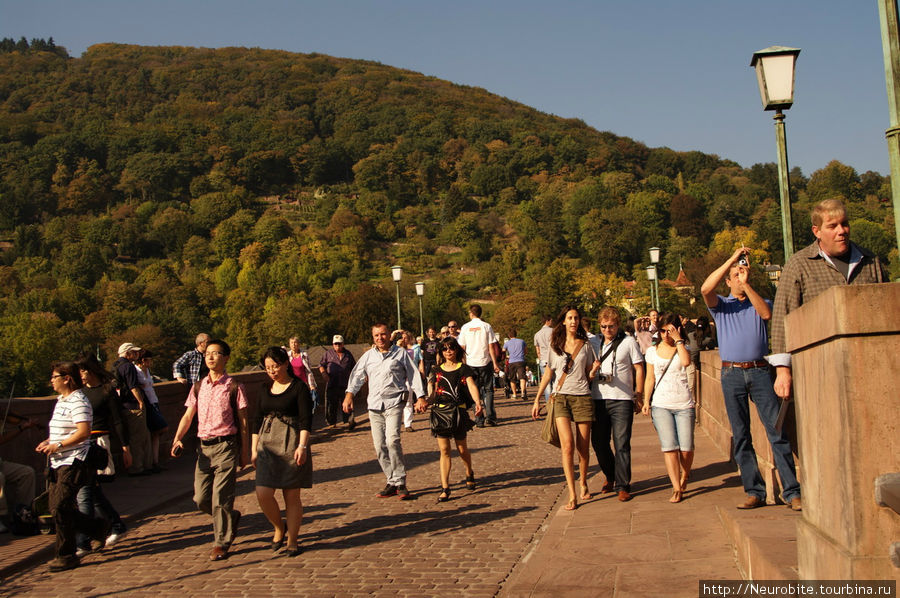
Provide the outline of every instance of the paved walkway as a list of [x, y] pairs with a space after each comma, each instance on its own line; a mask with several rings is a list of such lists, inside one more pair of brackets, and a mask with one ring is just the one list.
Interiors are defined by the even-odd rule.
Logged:
[[[287, 594], [302, 596], [427, 596], [453, 593], [468, 596], [696, 596], [698, 578], [735, 579], [740, 577], [716, 509], [732, 507], [743, 498], [737, 476], [699, 430], [695, 468], [685, 501], [675, 506], [667, 502], [670, 492], [653, 427], [645, 417], [636, 419], [633, 453], [635, 499], [621, 504], [611, 494], [595, 498], [571, 513], [562, 509], [566, 497], [558, 450], [538, 440], [540, 424], [529, 419], [529, 402], [498, 400], [499, 427], [474, 430], [469, 436], [479, 488], [472, 492], [455, 482], [451, 501], [439, 504], [438, 452], [424, 416], [416, 416], [415, 432], [402, 434], [413, 500], [377, 499], [385, 481], [375, 461], [366, 418], [354, 432], [318, 432], [314, 446], [315, 487], [303, 491], [305, 516], [300, 538], [306, 552], [295, 558], [274, 555], [268, 547], [272, 533], [256, 502], [250, 470], [239, 477], [237, 506], [243, 513], [239, 536], [227, 561], [210, 563], [211, 521], [194, 509], [190, 496], [193, 459], [188, 457], [169, 463], [167, 472], [153, 477], [124, 479], [108, 487], [111, 499], [131, 521], [131, 531], [119, 545], [86, 557], [75, 570], [50, 575], [45, 564], [52, 537], [16, 538], [0, 535], [0, 595], [104, 596], [126, 592], [137, 595], [265, 596]], [[465, 473], [457, 458], [450, 479], [460, 482]], [[599, 490], [602, 475], [594, 475], [591, 489]]]

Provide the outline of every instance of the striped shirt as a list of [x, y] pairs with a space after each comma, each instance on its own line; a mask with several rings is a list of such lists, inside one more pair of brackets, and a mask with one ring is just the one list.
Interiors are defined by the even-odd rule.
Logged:
[[[63, 441], [76, 431], [77, 423], [86, 422], [90, 425], [92, 421], [93, 413], [90, 401], [81, 390], [76, 390], [65, 397], [59, 396], [55, 405], [52, 417], [49, 423], [49, 443], [54, 444]], [[68, 465], [72, 465], [75, 459], [85, 461], [89, 446], [89, 435], [83, 442], [61, 448], [59, 451], [50, 455], [50, 462], [53, 469]]]

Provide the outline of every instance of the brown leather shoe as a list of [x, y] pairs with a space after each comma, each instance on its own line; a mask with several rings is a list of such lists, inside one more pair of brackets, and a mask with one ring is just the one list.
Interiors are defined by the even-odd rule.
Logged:
[[737, 509], [752, 509], [760, 507], [765, 506], [766, 501], [750, 494], [747, 499], [744, 503], [737, 505]]
[[217, 561], [225, 559], [227, 555], [227, 552], [225, 548], [221, 546], [214, 546], [210, 554], [210, 561]]
[[800, 497], [794, 497], [787, 506], [794, 511], [802, 511], [802, 502]]
[[610, 493], [614, 491], [614, 484], [612, 480], [607, 479], [601, 488], [599, 493], [603, 494]]
[[628, 491], [624, 490], [620, 490], [618, 493], [618, 500], [622, 502], [626, 502], [630, 500], [632, 497], [630, 493]]

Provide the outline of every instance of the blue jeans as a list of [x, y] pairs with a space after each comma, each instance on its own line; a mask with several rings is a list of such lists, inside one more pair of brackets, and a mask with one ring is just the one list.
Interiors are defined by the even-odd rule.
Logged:
[[755, 403], [759, 417], [765, 428], [772, 450], [774, 462], [782, 483], [782, 499], [787, 503], [800, 495], [800, 487], [797, 478], [790, 443], [783, 431], [776, 431], [775, 426], [780, 406], [780, 399], [774, 394], [773, 383], [768, 368], [743, 368], [728, 367], [721, 370], [721, 381], [725, 404], [733, 434], [734, 456], [739, 468], [745, 492], [762, 500], [766, 500], [766, 487], [759, 471], [756, 454], [752, 444], [749, 399]]
[[[542, 379], [545, 369], [550, 366], [544, 364], [539, 361], [538, 364], [538, 384], [540, 384], [540, 380]], [[544, 393], [544, 400], [545, 402], [549, 401], [549, 396], [550, 398], [553, 382], [553, 377], [551, 377], [551, 382], [546, 386]]]
[[472, 368], [475, 374], [475, 381], [484, 409], [484, 415], [480, 416], [475, 419], [477, 425], [483, 425], [485, 421], [496, 422], [496, 415], [494, 405], [493, 393], [494, 379], [493, 366], [491, 364], [484, 366], [473, 366]]
[[678, 450], [685, 451], [694, 451], [694, 438], [695, 408], [683, 409], [670, 409], [653, 406], [651, 410], [651, 417], [658, 434], [662, 451], [667, 452]]
[[400, 434], [404, 403], [381, 411], [368, 410], [372, 437], [377, 459], [387, 479], [387, 484], [394, 486], [404, 486], [406, 482], [406, 472]]
[[[592, 426], [591, 441], [601, 469], [608, 481], [615, 481], [615, 489], [630, 491], [631, 467], [631, 441], [634, 412], [634, 403], [630, 400], [594, 400], [595, 421]], [[611, 436], [615, 449], [615, 455], [610, 446]]]
[[[89, 517], [99, 517], [111, 523], [111, 532], [124, 533], [126, 528], [119, 514], [111, 504], [103, 492], [99, 482], [95, 477], [92, 483], [81, 487], [78, 491], [76, 499], [78, 511]], [[89, 537], [79, 532], [76, 536], [76, 543], [79, 548], [91, 549], [91, 541]]]

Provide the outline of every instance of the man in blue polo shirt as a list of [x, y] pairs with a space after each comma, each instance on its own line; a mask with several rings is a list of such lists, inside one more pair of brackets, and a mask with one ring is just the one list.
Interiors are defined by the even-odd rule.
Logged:
[[[768, 351], [768, 338], [765, 322], [771, 318], [772, 302], [761, 297], [749, 284], [748, 248], [741, 247], [705, 280], [700, 290], [704, 300], [715, 321], [718, 334], [720, 356], [722, 361], [721, 381], [725, 404], [733, 433], [734, 455], [739, 467], [744, 489], [748, 496], [746, 501], [738, 506], [739, 509], [752, 509], [766, 504], [766, 487], [760, 473], [751, 437], [749, 399], [756, 404], [759, 417], [765, 428], [772, 447], [773, 458], [781, 479], [783, 500], [792, 510], [802, 510], [799, 486], [789, 440], [776, 426], [780, 403], [774, 391], [769, 364], [764, 358]], [[728, 297], [717, 295], [715, 290], [723, 278], [732, 292]]]

